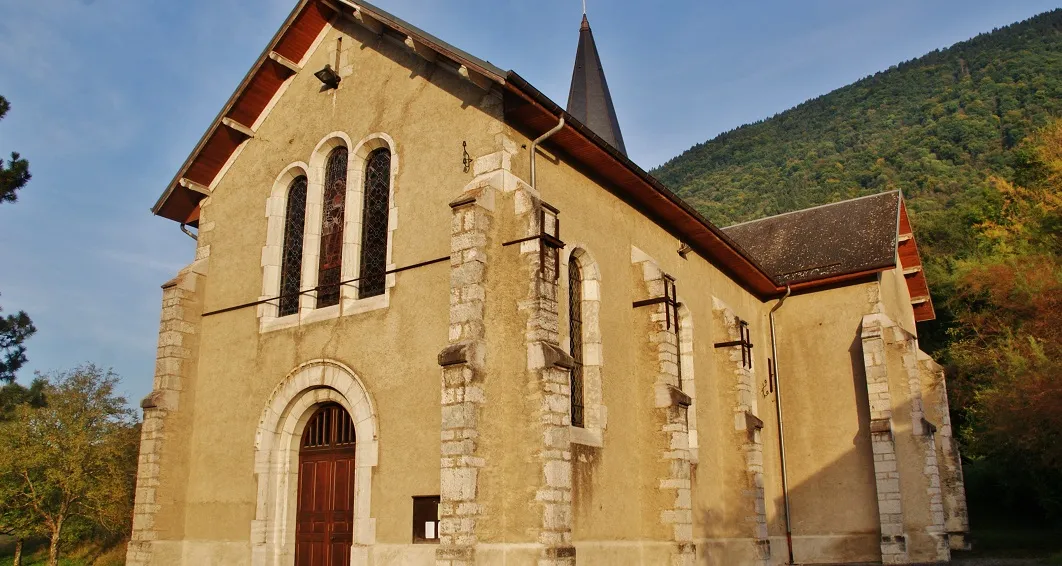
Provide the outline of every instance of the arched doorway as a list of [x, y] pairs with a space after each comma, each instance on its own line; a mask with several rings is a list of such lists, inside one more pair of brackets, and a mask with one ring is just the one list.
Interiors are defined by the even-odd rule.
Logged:
[[296, 529], [295, 566], [349, 566], [353, 536], [355, 489], [355, 426], [348, 412], [339, 404], [329, 403], [319, 407], [307, 423], [301, 438], [299, 457], [298, 492]]

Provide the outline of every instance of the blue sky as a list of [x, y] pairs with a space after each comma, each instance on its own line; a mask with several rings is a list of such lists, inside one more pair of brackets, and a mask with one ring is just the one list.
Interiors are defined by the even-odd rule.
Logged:
[[[293, 0], [0, 0], [0, 91], [13, 105], [8, 117], [0, 123], [0, 155], [16, 149], [29, 159], [34, 177], [15, 204], [0, 204], [0, 304], [7, 313], [26, 309], [40, 330], [29, 343], [30, 362], [20, 378], [89, 361], [112, 367], [124, 378], [123, 390], [134, 403], [151, 390], [160, 305], [160, 286], [193, 258], [194, 246], [173, 222], [150, 216], [149, 209], [296, 1]], [[675, 1], [667, 3], [589, 0], [589, 14], [631, 158], [648, 169], [722, 132], [771, 115], [900, 62], [1059, 6], [1058, 0], [841, 0]], [[514, 69], [557, 102], [566, 102], [581, 10], [580, 0], [376, 0], [379, 6], [503, 68]]]

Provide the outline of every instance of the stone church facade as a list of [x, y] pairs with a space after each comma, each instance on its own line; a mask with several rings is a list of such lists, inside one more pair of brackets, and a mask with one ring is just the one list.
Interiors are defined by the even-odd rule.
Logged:
[[568, 109], [560, 108], [514, 72], [502, 70], [360, 0], [302, 0], [268, 46], [153, 209], [196, 238], [196, 260], [165, 285], [154, 390], [143, 402], [144, 419], [129, 565], [388, 565], [771, 564], [944, 562], [967, 530], [961, 468], [950, 425], [943, 371], [917, 347], [917, 323], [934, 316], [902, 194], [888, 193], [719, 229], [628, 159], [593, 37], [584, 17]]

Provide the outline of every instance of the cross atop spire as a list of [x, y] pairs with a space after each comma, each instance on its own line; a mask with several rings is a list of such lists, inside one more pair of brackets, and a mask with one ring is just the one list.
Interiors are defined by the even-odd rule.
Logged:
[[567, 107], [567, 111], [605, 141], [625, 155], [626, 151], [618, 121], [596, 45], [585, 11], [585, 0], [584, 1], [584, 12], [580, 28], [580, 35], [572, 81]]

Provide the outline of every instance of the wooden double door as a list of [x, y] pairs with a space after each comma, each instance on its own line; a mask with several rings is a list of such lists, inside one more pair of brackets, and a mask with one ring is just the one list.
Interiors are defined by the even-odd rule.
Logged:
[[303, 434], [300, 448], [296, 529], [295, 566], [349, 566], [352, 542], [355, 493], [355, 442], [354, 427], [349, 415], [340, 405], [330, 404], [320, 407], [311, 418]]

